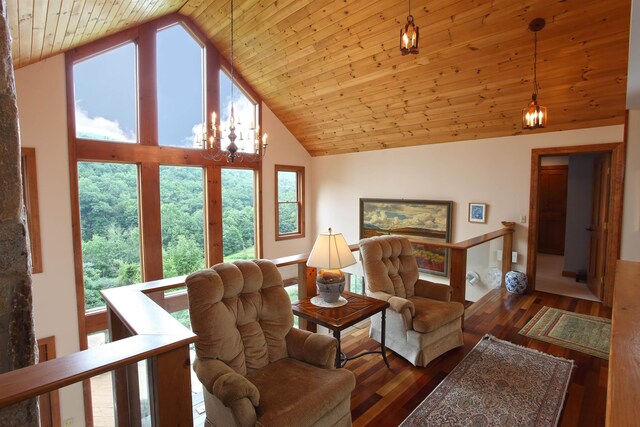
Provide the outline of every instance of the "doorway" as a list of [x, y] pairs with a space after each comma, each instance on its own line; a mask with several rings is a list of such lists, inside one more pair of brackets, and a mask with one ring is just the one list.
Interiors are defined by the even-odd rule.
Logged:
[[536, 276], [538, 290], [555, 294], [595, 301], [602, 301], [602, 290], [601, 281], [603, 276], [601, 239], [593, 238], [593, 234], [599, 236], [599, 230], [605, 230], [601, 223], [606, 219], [607, 212], [600, 209], [602, 203], [608, 202], [609, 193], [603, 194], [608, 188], [608, 176], [602, 175], [601, 171], [606, 171], [610, 153], [579, 153], [560, 156], [541, 156], [538, 177], [539, 184], [538, 223], [538, 242]]
[[602, 301], [607, 305], [611, 305], [615, 261], [619, 256], [622, 202], [622, 175], [624, 171], [624, 155], [621, 143], [532, 150], [532, 168], [529, 219], [527, 274], [530, 280], [530, 289], [534, 289], [592, 300]]

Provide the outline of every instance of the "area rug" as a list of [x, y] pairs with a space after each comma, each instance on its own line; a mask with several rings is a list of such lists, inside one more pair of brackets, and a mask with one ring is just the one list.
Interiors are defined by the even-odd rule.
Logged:
[[518, 333], [532, 338], [602, 358], [608, 360], [611, 329], [611, 320], [604, 318], [575, 313], [544, 306]]
[[538, 427], [557, 426], [573, 366], [573, 361], [555, 357], [502, 340], [486, 334], [472, 350], [414, 411], [402, 422], [401, 427], [484, 426], [534, 426]]

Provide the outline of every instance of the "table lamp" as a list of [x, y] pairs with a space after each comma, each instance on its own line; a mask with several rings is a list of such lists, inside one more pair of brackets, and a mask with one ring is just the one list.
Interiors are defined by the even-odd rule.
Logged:
[[345, 282], [345, 278], [343, 272], [339, 269], [355, 264], [356, 261], [346, 241], [341, 233], [334, 234], [329, 227], [328, 234], [322, 233], [318, 236], [307, 262], [307, 266], [317, 268], [318, 270], [316, 281], [317, 289], [319, 294], [325, 302], [330, 303], [337, 302], [344, 288]]

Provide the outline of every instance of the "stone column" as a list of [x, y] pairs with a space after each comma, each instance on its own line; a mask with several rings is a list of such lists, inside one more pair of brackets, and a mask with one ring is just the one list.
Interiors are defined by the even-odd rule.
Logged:
[[[20, 161], [20, 146], [18, 116], [11, 50], [10, 34], [6, 16], [6, 2], [2, 0], [0, 4], [0, 91], [0, 374], [34, 364], [36, 360], [36, 345], [32, 313], [31, 275], [29, 262], [25, 221], [24, 222]], [[0, 425], [8, 427], [19, 426], [39, 426], [38, 401], [34, 398], [0, 409]]]

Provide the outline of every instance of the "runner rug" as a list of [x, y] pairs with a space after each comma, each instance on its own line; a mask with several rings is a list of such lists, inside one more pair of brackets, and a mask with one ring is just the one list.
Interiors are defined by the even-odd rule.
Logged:
[[611, 329], [611, 320], [604, 318], [575, 313], [544, 306], [518, 333], [532, 338], [602, 358], [608, 360]]
[[557, 426], [573, 366], [573, 361], [555, 357], [505, 341], [486, 334], [472, 350], [414, 411], [402, 422], [401, 427], [431, 426], [435, 427], [448, 426], [534, 426], [538, 427]]

